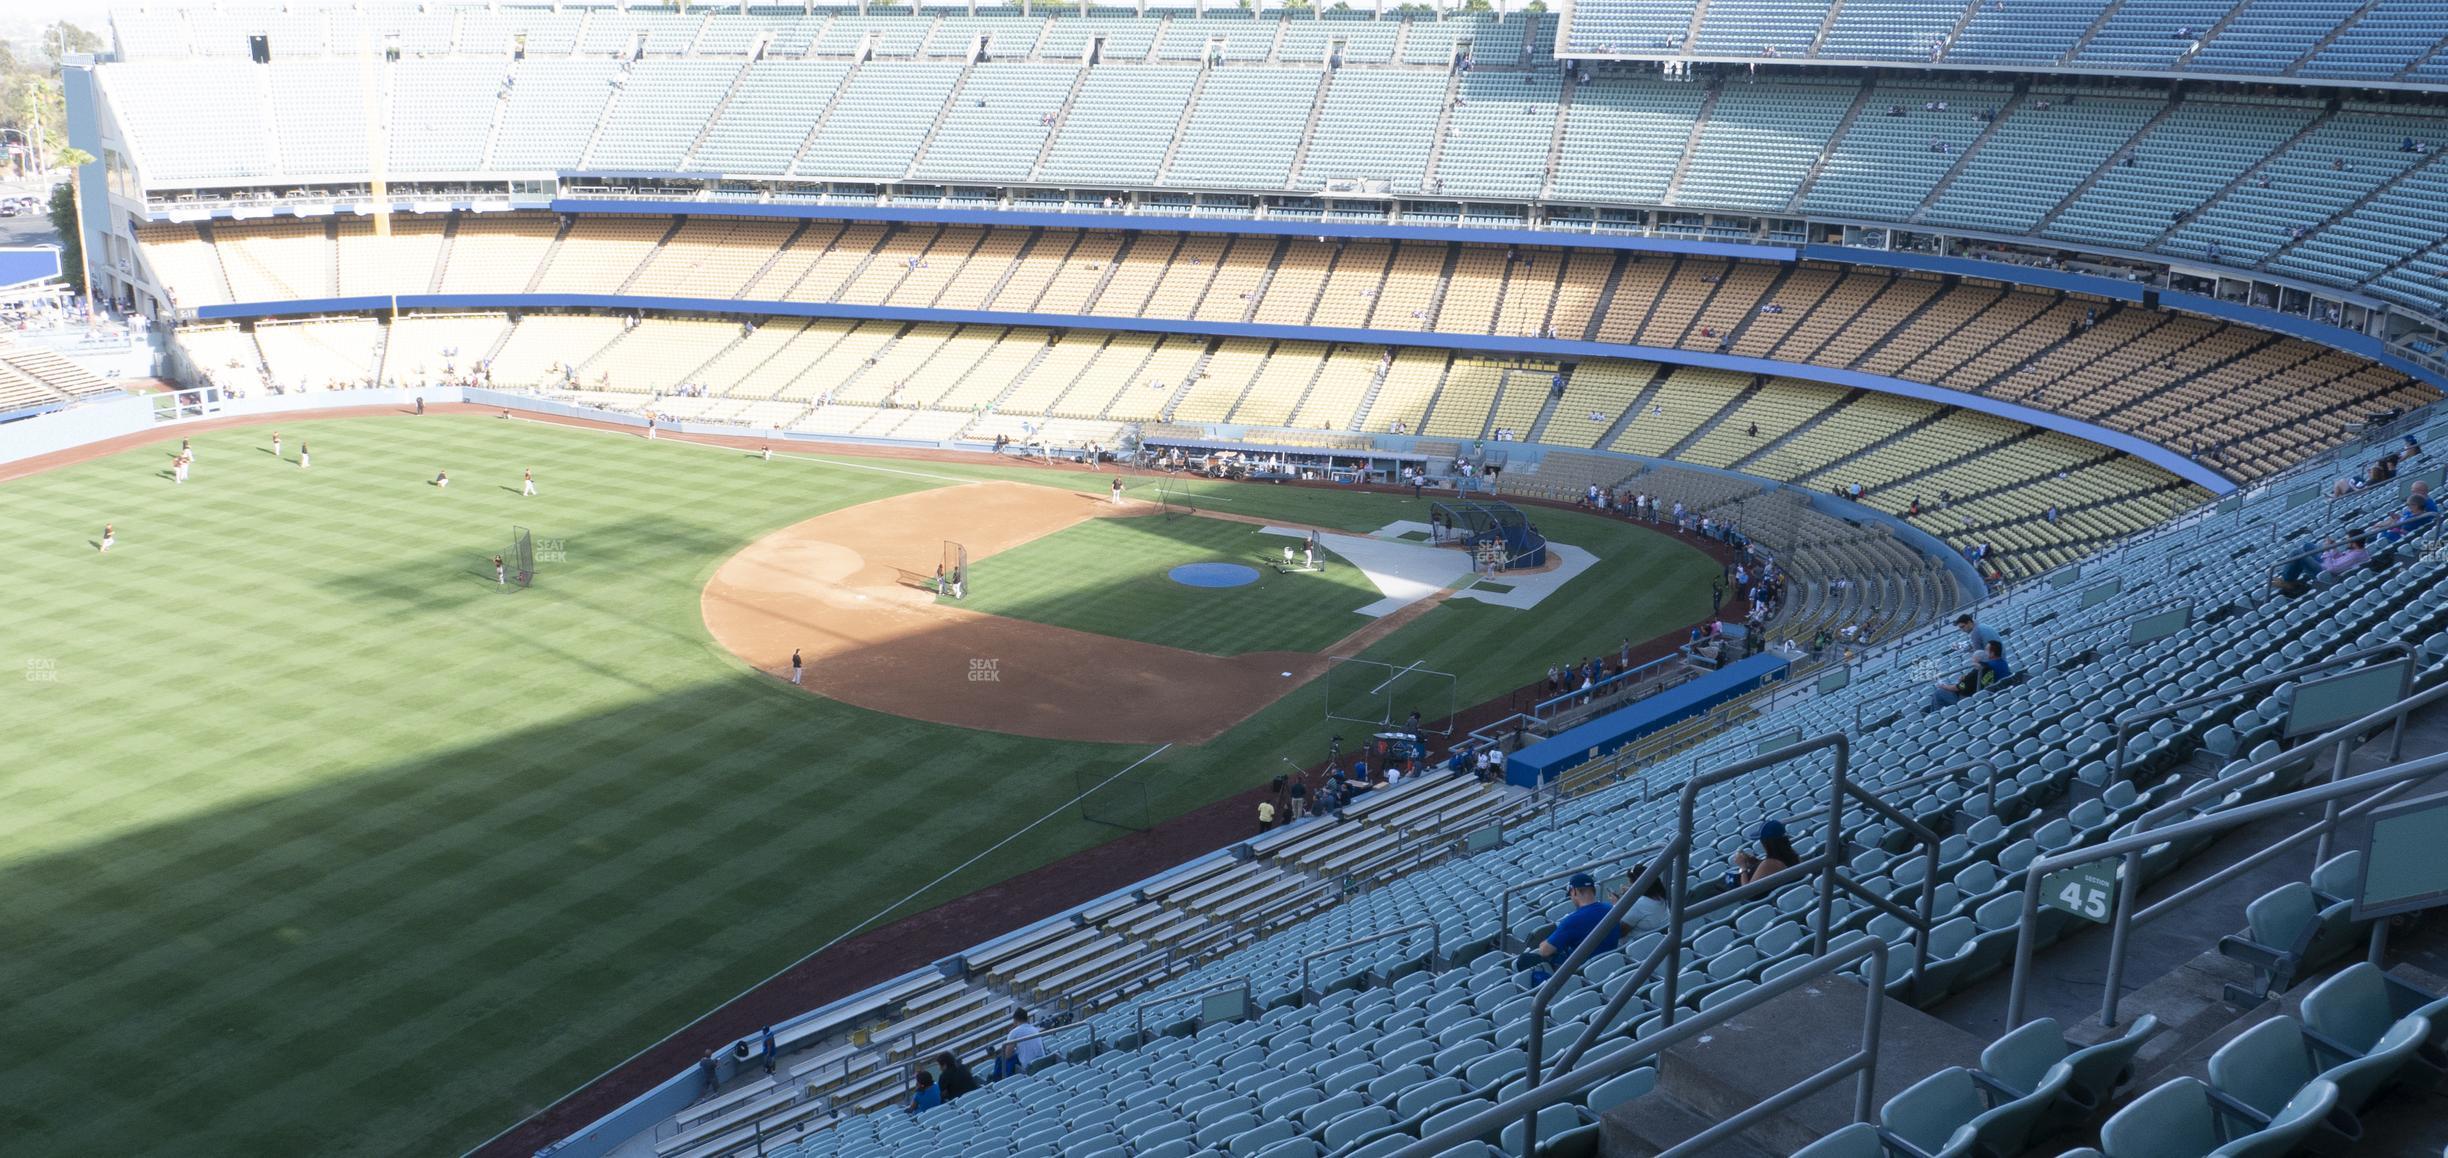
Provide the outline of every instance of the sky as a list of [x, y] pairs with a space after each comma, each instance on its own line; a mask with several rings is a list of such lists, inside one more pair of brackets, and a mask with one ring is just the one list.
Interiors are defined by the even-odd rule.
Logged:
[[41, 29], [56, 21], [65, 20], [98, 33], [106, 29], [109, 11], [129, 5], [111, 0], [0, 0], [0, 39], [29, 44], [36, 42]]

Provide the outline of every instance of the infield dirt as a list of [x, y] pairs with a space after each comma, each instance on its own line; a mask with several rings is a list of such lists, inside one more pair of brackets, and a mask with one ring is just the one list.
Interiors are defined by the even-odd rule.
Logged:
[[980, 482], [911, 493], [817, 516], [752, 543], [718, 567], [701, 597], [704, 621], [717, 642], [760, 670], [788, 679], [791, 650], [801, 650], [806, 691], [865, 708], [937, 723], [1058, 740], [1130, 743], [1199, 743], [1212, 739], [1326, 670], [1332, 657], [1356, 654], [1442, 601], [1442, 592], [1361, 626], [1323, 652], [1260, 652], [1224, 657], [977, 612], [938, 602], [931, 588], [944, 541], [963, 543], [972, 563], [1092, 518], [1154, 517], [1160, 509], [1144, 502], [1117, 507], [1100, 497], [1020, 483]]

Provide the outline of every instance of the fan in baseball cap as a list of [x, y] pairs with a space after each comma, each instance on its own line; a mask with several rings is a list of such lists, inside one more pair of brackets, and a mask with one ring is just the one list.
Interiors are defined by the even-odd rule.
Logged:
[[[1565, 959], [1584, 940], [1595, 935], [1600, 938], [1594, 950], [1601, 952], [1613, 948], [1621, 936], [1622, 926], [1604, 921], [1611, 906], [1598, 898], [1595, 878], [1589, 872], [1575, 872], [1567, 882], [1575, 908], [1561, 919], [1544, 939], [1516, 959], [1516, 968], [1532, 970], [1531, 981], [1535, 983], [1546, 981], [1548, 965]], [[1607, 926], [1602, 933], [1598, 930], [1602, 924]]]

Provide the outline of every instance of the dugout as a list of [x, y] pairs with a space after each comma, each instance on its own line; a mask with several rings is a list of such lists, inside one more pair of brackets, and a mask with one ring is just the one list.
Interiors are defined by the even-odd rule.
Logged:
[[1446, 529], [1442, 541], [1449, 544], [1459, 543], [1475, 553], [1483, 546], [1494, 545], [1501, 548], [1502, 569], [1537, 569], [1547, 561], [1546, 542], [1522, 510], [1502, 501], [1457, 499], [1432, 502], [1431, 513]]
[[1377, 448], [1366, 436], [1325, 436], [1326, 445], [1290, 446], [1257, 438], [1240, 440], [1227, 431], [1192, 433], [1181, 428], [1150, 429], [1141, 445], [1160, 462], [1169, 462], [1175, 452], [1193, 469], [1212, 460], [1232, 465], [1219, 476], [1265, 481], [1302, 477], [1306, 473], [1326, 481], [1344, 484], [1370, 483], [1389, 484], [1399, 481], [1406, 466], [1424, 473], [1431, 461], [1425, 454]]
[[1517, 786], [1535, 787], [1552, 779], [1562, 771], [1607, 754], [1634, 740], [1706, 711], [1723, 702], [1785, 678], [1789, 664], [1783, 656], [1769, 653], [1750, 657], [1567, 730], [1550, 739], [1520, 749], [1507, 758], [1506, 781]]

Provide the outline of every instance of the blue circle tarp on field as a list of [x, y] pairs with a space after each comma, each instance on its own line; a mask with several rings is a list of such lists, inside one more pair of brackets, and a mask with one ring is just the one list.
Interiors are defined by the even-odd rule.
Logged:
[[1169, 570], [1168, 577], [1177, 583], [1196, 588], [1229, 588], [1247, 585], [1257, 581], [1261, 575], [1255, 568], [1241, 564], [1227, 563], [1193, 563], [1176, 566]]

